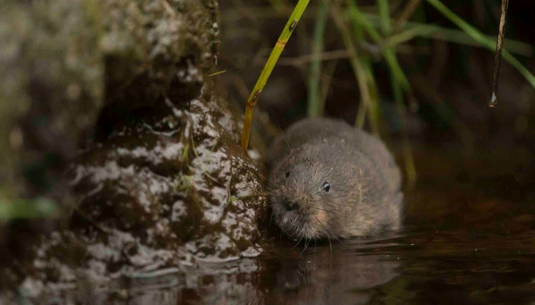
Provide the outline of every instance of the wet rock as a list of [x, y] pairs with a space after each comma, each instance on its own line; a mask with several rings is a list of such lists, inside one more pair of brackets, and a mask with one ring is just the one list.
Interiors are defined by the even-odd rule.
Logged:
[[265, 216], [265, 200], [256, 167], [238, 145], [236, 128], [237, 124], [222, 100], [214, 97], [209, 84], [205, 84], [199, 97], [190, 101], [183, 108], [178, 108], [168, 99], [163, 100], [161, 109], [146, 112], [144, 116], [138, 117], [129, 125], [121, 125], [111, 132], [108, 139], [95, 145], [80, 156], [80, 161], [72, 166], [73, 186], [81, 201], [72, 222], [74, 227], [79, 228], [87, 235], [97, 240], [103, 231], [117, 230], [131, 234], [145, 246], [187, 252], [187, 264], [197, 261], [223, 261], [259, 254], [261, 249], [258, 244], [260, 236], [257, 224], [258, 219]]
[[[131, 108], [154, 105], [162, 93], [166, 93], [174, 103], [180, 101], [173, 96], [193, 98], [201, 84], [200, 76], [202, 72], [212, 68], [215, 63], [218, 44], [218, 29], [216, 21], [217, 2], [213, 0], [156, 1], [144, 0], [100, 0], [104, 31], [99, 44], [106, 55], [106, 102], [117, 107]], [[191, 85], [197, 82], [197, 86]]]
[[77, 147], [88, 138], [83, 136], [91, 133], [98, 114], [103, 106], [126, 107], [152, 106], [164, 92], [169, 96], [196, 96], [201, 85], [200, 73], [213, 67], [216, 61], [218, 27], [215, 22], [217, 2], [211, 0], [197, 1], [192, 0], [180, 1], [119, 0], [77, 1], [60, 0], [56, 1], [6, 1], [0, 13], [0, 38], [3, 46], [0, 52], [0, 71], [2, 79], [0, 86], [0, 119], [6, 128], [1, 130], [0, 145], [2, 195], [36, 197], [53, 188], [62, 165], [73, 157]]
[[[200, 262], [220, 262], [258, 255], [262, 250], [258, 219], [264, 218], [266, 204], [256, 166], [238, 145], [238, 118], [205, 75], [216, 63], [218, 28], [216, 22], [217, 1], [213, 0], [156, 1], [148, 0], [123, 0], [75, 1], [9, 1], [0, 13], [0, 39], [9, 43], [0, 52], [0, 72], [4, 81], [0, 83], [0, 118], [8, 127], [8, 134], [0, 136], [0, 198], [51, 198], [62, 204], [69, 219], [50, 236], [37, 243], [19, 237], [29, 255], [12, 262], [12, 269], [0, 270], [0, 285], [20, 281], [37, 295], [57, 285], [73, 285], [82, 279], [101, 282], [128, 274], [154, 271], [164, 267], [196, 266]], [[30, 235], [43, 232], [40, 221]]]
[[26, 271], [25, 283], [33, 293], [27, 299], [33, 299], [37, 296], [56, 293], [57, 285], [80, 288], [97, 286], [119, 279], [142, 277], [171, 268], [180, 274], [191, 272], [204, 264], [225, 263], [259, 255], [264, 245], [258, 225], [259, 221], [266, 218], [266, 202], [258, 175], [258, 169], [238, 145], [237, 122], [225, 102], [212, 92], [210, 83], [205, 83], [199, 96], [178, 108], [168, 100], [162, 100], [161, 108], [144, 111], [144, 115], [138, 115], [128, 124], [121, 124], [114, 129], [106, 140], [98, 142], [86, 149], [70, 167], [71, 185], [78, 203], [71, 219], [69, 229], [56, 232], [38, 246], [36, 257]]
[[[164, 93], [174, 102], [190, 99], [198, 95], [202, 82], [200, 75], [215, 65], [218, 42], [216, 18], [217, 1], [213, 0], [155, 1], [148, 0], [50, 1], [8, 1], [2, 4], [0, 15], [0, 39], [2, 46], [0, 54], [0, 120], [4, 127], [0, 131], [0, 205], [23, 198], [31, 203], [36, 199], [49, 198], [64, 207], [72, 207], [69, 187], [61, 175], [68, 163], [75, 157], [77, 149], [90, 144], [98, 117], [117, 114], [126, 109], [154, 106]], [[2, 226], [0, 221], [0, 247], [12, 249], [25, 246], [16, 244], [21, 238], [13, 238], [11, 233], [20, 230]], [[29, 236], [53, 227], [24, 223]], [[9, 255], [17, 256], [26, 249], [21, 249]]]

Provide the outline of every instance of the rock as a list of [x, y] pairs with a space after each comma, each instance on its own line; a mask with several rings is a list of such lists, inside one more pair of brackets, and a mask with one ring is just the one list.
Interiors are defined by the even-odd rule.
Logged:
[[[2, 246], [9, 252], [15, 242], [21, 248], [9, 254], [16, 259], [7, 270], [0, 270], [3, 277], [0, 287], [25, 282], [35, 284], [34, 280], [72, 284], [79, 272], [101, 279], [141, 271], [149, 271], [172, 264], [193, 265], [202, 261], [226, 261], [259, 254], [262, 250], [258, 219], [265, 217], [265, 202], [257, 168], [238, 145], [239, 120], [206, 75], [216, 64], [218, 43], [217, 4], [216, 0], [147, 0], [17, 1], [9, 0], [0, 12], [0, 39], [5, 47], [0, 50], [0, 120], [8, 127], [0, 139], [0, 204], [15, 200], [53, 199], [68, 217], [65, 226], [43, 226], [50, 221], [10, 222], [0, 228]], [[51, 237], [36, 239], [41, 233], [56, 228]], [[69, 259], [70, 248], [77, 249], [77, 260]], [[58, 270], [70, 276], [52, 276]], [[23, 239], [13, 232], [27, 232]]]

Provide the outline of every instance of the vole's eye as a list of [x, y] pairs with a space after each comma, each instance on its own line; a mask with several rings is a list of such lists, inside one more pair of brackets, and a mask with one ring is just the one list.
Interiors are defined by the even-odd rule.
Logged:
[[329, 192], [330, 188], [330, 184], [328, 182], [324, 182], [321, 187], [324, 192]]
[[291, 173], [290, 172], [286, 172], [285, 177], [288, 178], [290, 177]]

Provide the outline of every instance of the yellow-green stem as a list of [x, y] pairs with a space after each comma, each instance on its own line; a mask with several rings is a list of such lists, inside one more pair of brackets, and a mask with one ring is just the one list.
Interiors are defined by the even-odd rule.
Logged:
[[296, 27], [310, 0], [299, 0], [273, 49], [256, 83], [247, 101], [246, 105], [241, 142], [242, 147], [246, 150], [248, 146], [253, 112], [254, 108], [263, 89], [272, 71], [286, 44]]

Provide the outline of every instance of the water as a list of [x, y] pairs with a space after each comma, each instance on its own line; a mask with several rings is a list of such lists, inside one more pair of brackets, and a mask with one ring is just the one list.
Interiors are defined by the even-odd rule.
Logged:
[[[507, 159], [499, 157], [500, 162], [491, 159], [461, 160], [431, 152], [421, 156], [416, 156], [419, 178], [417, 186], [405, 189], [405, 228], [402, 232], [368, 239], [356, 239], [301, 243], [276, 235], [271, 237], [270, 244], [260, 256], [229, 261], [224, 263], [201, 263], [198, 267], [182, 272], [176, 266], [166, 265], [146, 273], [131, 273], [105, 283], [88, 273], [82, 276], [75, 272], [76, 278], [68, 284], [48, 287], [47, 294], [36, 299], [29, 298], [27, 304], [288, 304], [535, 304], [535, 186], [528, 167], [505, 163]], [[36, 284], [26, 283], [27, 289], [38, 288]]]
[[[204, 264], [183, 274], [177, 273], [175, 268], [162, 269], [156, 273], [128, 277], [101, 286], [88, 282], [79, 282], [76, 288], [60, 286], [50, 299], [62, 304], [77, 301], [83, 304], [535, 304], [535, 233], [530, 191], [522, 188], [513, 189], [500, 181], [495, 182], [496, 188], [489, 190], [476, 184], [447, 183], [435, 181], [406, 192], [406, 226], [403, 232], [374, 239], [315, 242], [310, 242], [307, 246], [277, 237], [273, 237], [274, 248], [257, 258], [243, 259], [222, 264]], [[508, 194], [515, 200], [503, 199]]]

